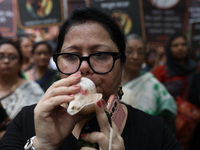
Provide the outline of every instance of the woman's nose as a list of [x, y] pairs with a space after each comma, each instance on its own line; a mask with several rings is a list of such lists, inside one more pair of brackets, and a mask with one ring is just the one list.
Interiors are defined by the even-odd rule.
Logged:
[[93, 73], [94, 73], [91, 68], [89, 64], [86, 60], [83, 60], [81, 63], [79, 70], [80, 70], [82, 74]]

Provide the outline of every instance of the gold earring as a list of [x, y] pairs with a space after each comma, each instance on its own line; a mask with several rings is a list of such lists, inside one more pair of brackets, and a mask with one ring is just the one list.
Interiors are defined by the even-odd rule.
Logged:
[[122, 85], [120, 85], [118, 92], [119, 99], [121, 100], [123, 95], [124, 95], [124, 93], [122, 89]]

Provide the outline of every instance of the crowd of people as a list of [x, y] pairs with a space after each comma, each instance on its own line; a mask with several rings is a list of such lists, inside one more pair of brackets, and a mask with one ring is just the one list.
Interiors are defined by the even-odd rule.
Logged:
[[9, 124], [15, 117], [24, 106], [35, 104], [40, 100], [44, 93], [53, 82], [60, 79], [59, 73], [56, 69], [51, 67], [50, 59], [52, 58], [53, 48], [55, 49], [49, 41], [49, 40], [36, 41], [30, 34], [25, 34], [25, 33], [15, 38], [6, 38], [1, 37], [0, 42], [0, 105], [2, 110], [0, 116], [1, 116], [0, 131], [1, 129], [0, 139], [1, 139], [6, 130], [6, 129]]
[[[43, 149], [77, 149], [77, 143], [80, 139], [86, 141], [87, 145], [78, 146], [88, 149], [89, 145], [97, 143], [100, 149], [107, 150], [109, 146], [112, 150], [135, 149], [146, 150], [150, 149], [177, 150], [191, 150], [200, 146], [198, 142], [200, 135], [200, 120], [196, 120], [194, 128], [190, 134], [181, 134], [188, 131], [180, 130], [179, 113], [177, 100], [187, 101], [200, 111], [200, 67], [197, 61], [191, 59], [190, 50], [187, 38], [182, 34], [176, 33], [169, 38], [165, 47], [159, 47], [155, 49], [148, 48], [148, 42], [138, 35], [131, 33], [125, 36], [116, 23], [108, 16], [102, 12], [96, 9], [87, 7], [82, 7], [75, 10], [65, 21], [58, 32], [51, 39], [45, 38], [39, 40], [28, 34], [20, 36], [16, 39], [0, 38], [0, 149], [26, 149], [30, 148], [38, 150]], [[69, 115], [62, 106], [63, 103], [68, 103], [74, 99], [74, 95], [82, 88], [78, 85], [82, 77], [86, 77], [92, 80], [95, 84], [98, 93], [103, 93], [103, 98], [94, 104], [98, 128], [95, 132], [85, 133], [82, 130], [89, 116], [77, 114], [73, 116]], [[125, 115], [120, 131], [113, 121], [111, 127], [105, 111], [107, 111], [106, 104], [109, 98], [113, 94], [118, 96]], [[52, 66], [52, 60], [56, 62]], [[182, 138], [178, 135], [186, 135]], [[182, 141], [183, 138], [188, 140]]]

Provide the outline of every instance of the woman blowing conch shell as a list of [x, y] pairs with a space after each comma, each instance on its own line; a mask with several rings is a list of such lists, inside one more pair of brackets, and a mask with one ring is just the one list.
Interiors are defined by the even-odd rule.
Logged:
[[70, 102], [68, 108], [67, 107], [66, 104], [62, 104], [63, 107], [67, 108], [67, 112], [71, 115], [74, 115], [78, 113], [83, 114], [89, 114], [94, 111], [94, 106], [93, 104], [102, 98], [102, 94], [96, 92], [96, 88], [94, 83], [89, 79], [84, 77], [82, 77], [80, 82], [79, 84], [81, 87], [81, 91], [74, 95], [74, 100]]
[[[123, 108], [125, 115], [121, 118], [121, 113], [117, 113], [116, 117], [116, 121], [123, 117], [124, 122], [119, 130], [114, 121], [112, 121], [112, 128], [106, 112], [111, 112], [107, 105], [111, 95], [117, 95], [121, 89], [122, 73], [126, 59], [125, 50], [126, 43], [124, 35], [117, 24], [107, 15], [97, 9], [90, 7], [80, 7], [74, 10], [72, 14], [68, 16], [61, 27], [58, 35], [56, 52], [53, 56], [54, 61], [60, 74], [61, 79], [55, 82], [51, 85], [37, 104], [24, 107], [10, 124], [0, 142], [0, 149], [21, 150], [23, 149], [28, 150], [32, 149], [41, 150], [47, 149], [50, 150], [75, 150], [79, 149], [92, 150], [98, 149], [107, 150], [153, 150], [182, 150], [176, 138], [165, 125], [163, 119], [156, 116], [149, 115], [124, 103], [118, 104]], [[98, 102], [94, 104], [94, 112], [89, 115], [83, 115], [79, 113], [71, 116], [66, 110], [66, 108], [69, 110], [76, 107], [85, 101], [85, 95], [93, 97], [94, 95], [89, 93], [96, 93], [94, 88], [90, 85], [86, 84], [82, 85], [82, 77], [86, 77], [93, 81], [97, 92], [102, 94], [103, 98], [88, 98]], [[90, 147], [90, 145], [85, 145], [78, 149], [81, 141], [88, 143], [95, 144], [95, 147]], [[4, 60], [8, 62], [8, 55], [2, 56]], [[92, 91], [85, 90], [83, 86], [88, 86]], [[77, 99], [77, 95], [84, 98]], [[97, 116], [90, 120], [90, 116]], [[96, 143], [100, 147], [96, 149]]]

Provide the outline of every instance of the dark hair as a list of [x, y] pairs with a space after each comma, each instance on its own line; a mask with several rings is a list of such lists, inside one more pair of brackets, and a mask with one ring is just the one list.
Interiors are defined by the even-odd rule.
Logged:
[[52, 48], [48, 42], [46, 41], [41, 41], [36, 43], [35, 43], [31, 52], [32, 52], [33, 55], [35, 51], [35, 50], [39, 45], [43, 45], [43, 44], [47, 46], [48, 48], [50, 53], [52, 53]]
[[87, 7], [81, 7], [77, 9], [67, 18], [67, 19], [63, 24], [61, 28], [58, 36], [56, 52], [59, 53], [62, 47], [64, 40], [65, 35], [66, 35], [69, 30], [73, 25], [85, 23], [87, 21], [94, 21], [100, 23], [108, 32], [112, 40], [116, 45], [118, 47], [119, 51], [122, 55], [121, 60], [122, 63], [125, 63], [126, 58], [125, 53], [125, 38], [123, 33], [120, 29], [118, 25], [107, 15], [99, 10], [95, 9], [97, 8]]
[[18, 40], [18, 42], [17, 40], [19, 47], [21, 43], [24, 39], [29, 39], [31, 42], [31, 40], [27, 34], [22, 34], [24, 35], [19, 35]]
[[145, 50], [146, 50], [147, 46], [147, 43], [143, 38], [136, 34], [132, 33], [126, 36], [126, 41], [133, 39], [134, 39], [138, 40], [142, 42]]
[[[21, 66], [23, 58], [23, 57], [18, 44], [17, 43], [12, 41], [13, 40], [7, 39], [2, 39], [4, 40], [0, 40], [0, 46], [4, 44], [9, 44], [13, 46], [13, 48], [14, 46], [17, 51], [19, 55], [19, 62]], [[23, 78], [23, 76], [21, 72], [21, 71], [20, 69], [19, 76]]]

